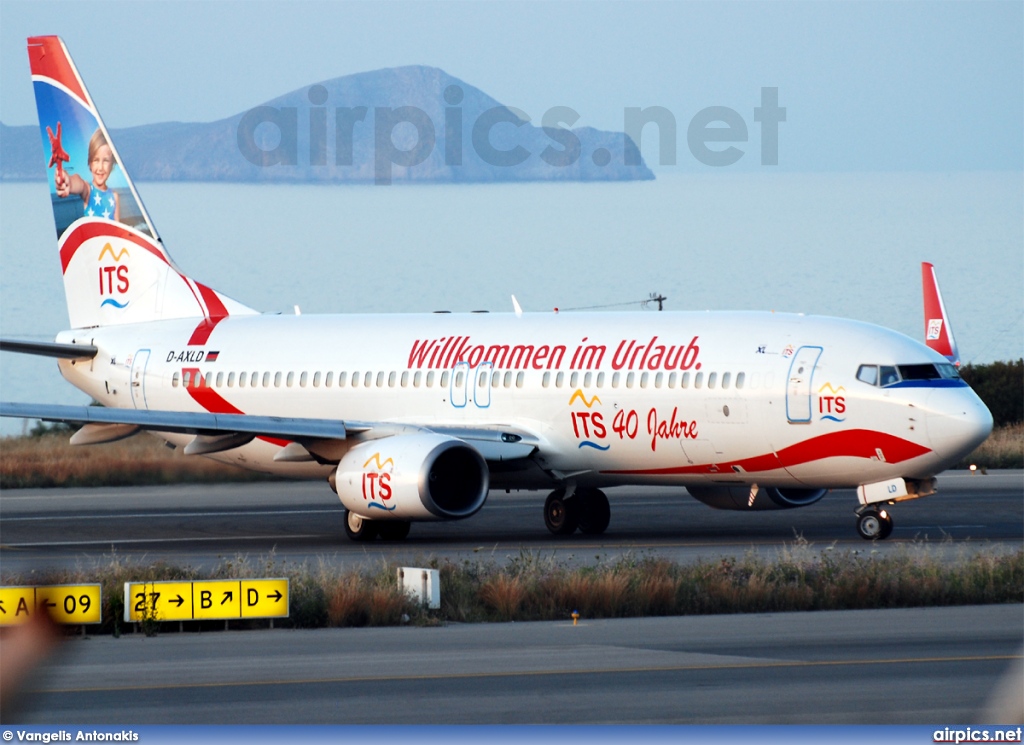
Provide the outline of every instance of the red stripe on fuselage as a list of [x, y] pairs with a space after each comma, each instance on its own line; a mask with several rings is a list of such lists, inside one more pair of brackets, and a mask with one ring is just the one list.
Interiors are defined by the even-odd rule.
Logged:
[[[189, 384], [185, 386], [186, 390], [193, 399], [208, 412], [219, 414], [231, 414], [244, 415], [245, 413], [223, 398], [217, 392], [205, 385], [195, 383], [202, 380], [200, 368], [182, 368], [183, 380], [186, 374], [190, 376]], [[281, 447], [288, 445], [290, 441], [277, 438], [260, 436], [259, 439]]]
[[225, 316], [219, 316], [221, 317], [205, 318], [201, 320], [193, 332], [188, 342], [188, 345], [201, 345], [206, 344], [215, 327], [223, 320]]
[[867, 459], [877, 458], [880, 449], [886, 463], [898, 463], [932, 452], [928, 448], [887, 433], [869, 430], [856, 429], [830, 433], [799, 442], [776, 452], [733, 461], [709, 464], [652, 469], [601, 471], [606, 474], [651, 475], [715, 474], [730, 471], [735, 465], [747, 473], [755, 473], [793, 467], [834, 457], [855, 457]]

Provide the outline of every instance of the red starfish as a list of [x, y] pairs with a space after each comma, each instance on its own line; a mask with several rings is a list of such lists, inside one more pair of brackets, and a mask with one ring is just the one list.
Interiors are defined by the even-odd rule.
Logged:
[[49, 137], [51, 149], [51, 156], [49, 162], [48, 167], [52, 167], [56, 164], [56, 180], [63, 181], [64, 177], [63, 162], [69, 161], [70, 157], [62, 147], [61, 142], [61, 124], [58, 120], [56, 127], [57, 127], [56, 136], [48, 125], [46, 129]]

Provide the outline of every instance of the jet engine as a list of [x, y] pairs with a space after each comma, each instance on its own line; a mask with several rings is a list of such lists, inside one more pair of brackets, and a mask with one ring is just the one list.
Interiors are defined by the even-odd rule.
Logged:
[[734, 486], [688, 486], [687, 490], [694, 498], [715, 509], [751, 511], [776, 510], [808, 506], [820, 500], [826, 493], [828, 489], [818, 489], [783, 487], [773, 487], [761, 488], [754, 485], [738, 485]]
[[392, 436], [359, 444], [350, 449], [341, 460], [329, 480], [346, 510], [373, 520], [443, 520], [469, 518], [482, 507], [488, 494], [489, 474], [486, 463], [479, 452], [461, 440], [443, 435], [426, 433]]

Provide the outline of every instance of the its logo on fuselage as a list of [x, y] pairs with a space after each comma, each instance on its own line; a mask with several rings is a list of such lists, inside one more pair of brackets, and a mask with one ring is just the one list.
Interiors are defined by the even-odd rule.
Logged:
[[821, 420], [828, 420], [838, 422], [845, 421], [845, 416], [838, 416], [846, 413], [846, 405], [845, 396], [841, 395], [845, 392], [845, 387], [841, 385], [837, 388], [833, 387], [830, 382], [827, 382], [818, 389], [818, 407]]
[[363, 467], [364, 471], [362, 475], [362, 492], [364, 499], [368, 501], [368, 508], [374, 508], [392, 512], [397, 505], [388, 506], [387, 502], [392, 498], [391, 480], [395, 462], [389, 457], [382, 461], [380, 453], [378, 452], [365, 461]]
[[119, 263], [125, 258], [130, 258], [129, 249], [122, 247], [116, 254], [110, 243], [106, 243], [99, 254], [98, 261], [102, 262], [109, 257], [113, 264], [107, 263], [98, 268], [99, 294], [102, 299], [101, 307], [108, 305], [120, 309], [127, 307], [129, 301], [122, 298], [130, 287], [129, 276], [129, 268], [127, 264]]

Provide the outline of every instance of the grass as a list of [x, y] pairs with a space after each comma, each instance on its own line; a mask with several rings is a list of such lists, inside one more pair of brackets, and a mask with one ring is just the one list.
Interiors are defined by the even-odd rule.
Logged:
[[[427, 561], [440, 572], [441, 610], [423, 609], [398, 589], [395, 566], [383, 561], [376, 568], [343, 570], [323, 563], [289, 565], [272, 557], [257, 561], [236, 558], [206, 572], [160, 564], [135, 564], [112, 556], [108, 565], [88, 573], [78, 570], [0, 577], [3, 585], [102, 582], [104, 607], [101, 633], [121, 634], [124, 582], [267, 577], [287, 577], [290, 581], [290, 616], [274, 625], [308, 628], [503, 621], [567, 620], [575, 610], [584, 618], [598, 618], [912, 607], [1024, 602], [1024, 548], [1012, 554], [937, 556], [928, 544], [913, 544], [882, 556], [866, 551], [819, 551], [799, 540], [771, 561], [755, 554], [685, 565], [654, 557], [628, 555], [615, 561], [600, 561], [584, 567], [567, 567], [555, 557], [524, 551], [502, 564], [495, 561]], [[223, 622], [186, 622], [188, 628], [223, 628]], [[262, 621], [237, 621], [236, 629], [266, 626]], [[176, 621], [164, 628], [179, 628]]]
[[1009, 468], [1019, 469], [1024, 467], [1024, 423], [1016, 423], [994, 429], [989, 438], [970, 455], [955, 466], [957, 468], [967, 468], [972, 464], [980, 468], [990, 469]]
[[173, 450], [155, 437], [143, 434], [113, 443], [89, 446], [72, 446], [68, 441], [71, 432], [52, 431], [40, 436], [24, 437], [7, 437], [0, 440], [0, 489], [23, 488], [147, 485], [188, 482], [210, 482], [267, 480], [267, 475], [219, 463], [203, 457], [186, 456], [179, 450]]

